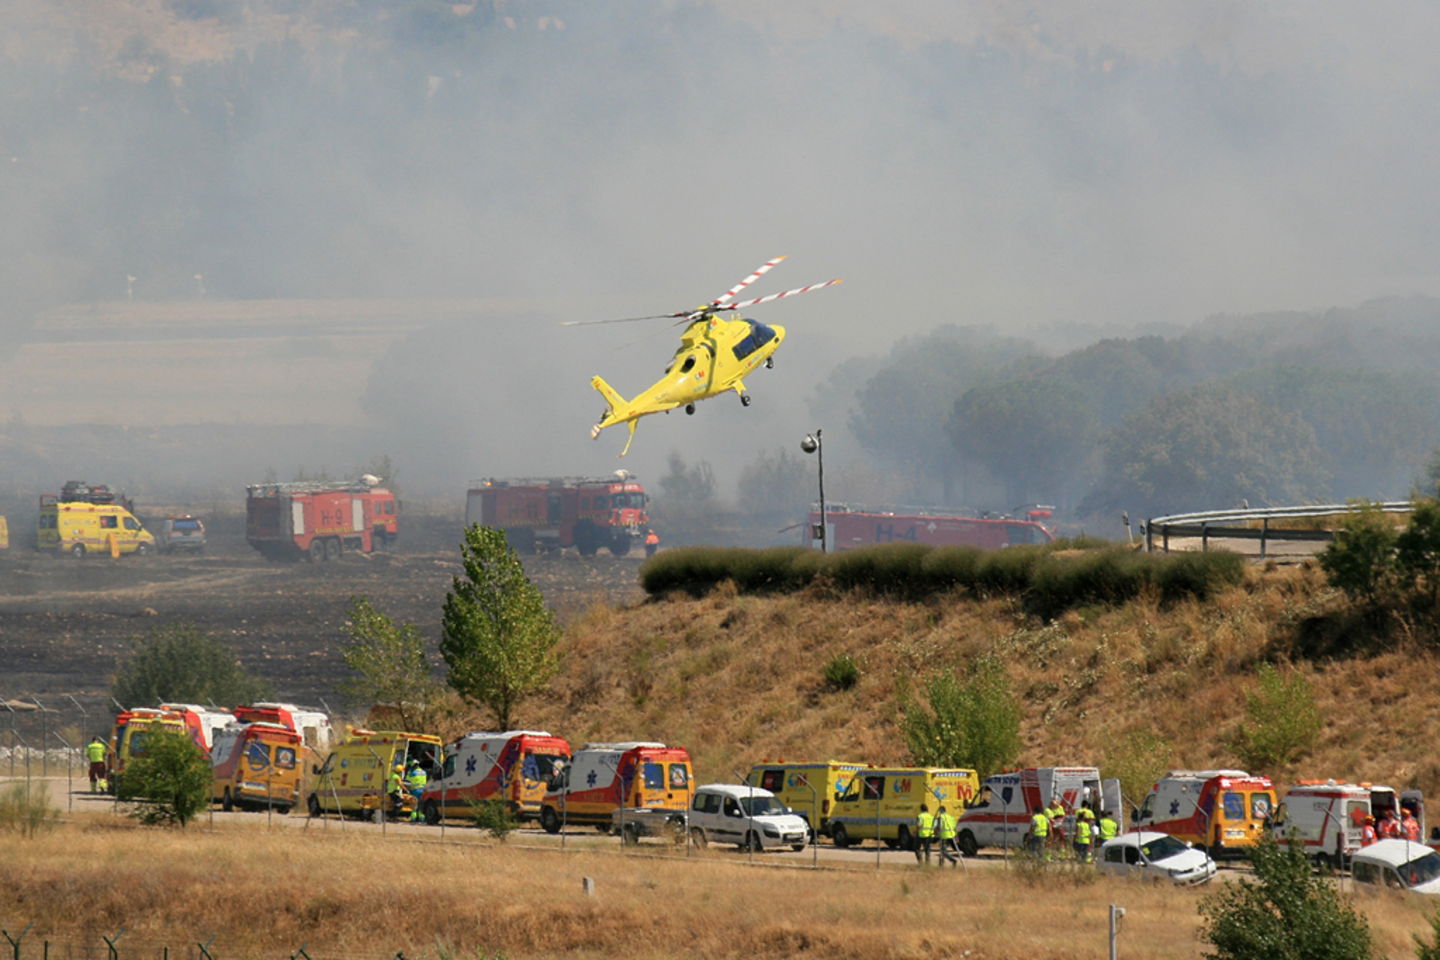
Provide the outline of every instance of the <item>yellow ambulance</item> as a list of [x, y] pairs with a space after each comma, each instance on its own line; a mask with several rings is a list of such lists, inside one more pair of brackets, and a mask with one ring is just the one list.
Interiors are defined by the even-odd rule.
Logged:
[[0, 516], [0, 549], [8, 549], [9, 545], [8, 530], [7, 522], [5, 516]]
[[41, 498], [37, 532], [37, 548], [42, 551], [67, 552], [78, 558], [89, 554], [118, 556], [124, 554], [144, 555], [155, 549], [155, 539], [125, 507], [114, 503], [67, 502], [48, 495]]
[[845, 795], [854, 773], [868, 769], [865, 764], [833, 761], [805, 763], [763, 760], [752, 766], [745, 783], [770, 791], [787, 807], [806, 820], [813, 834], [829, 835], [828, 821], [839, 799]]
[[852, 774], [848, 788], [836, 803], [828, 823], [828, 831], [836, 846], [843, 848], [863, 839], [879, 839], [891, 847], [914, 848], [916, 818], [921, 804], [926, 804], [933, 815], [943, 805], [957, 820], [967, 804], [975, 802], [979, 791], [979, 781], [975, 770], [959, 768], [868, 767]]
[[356, 728], [340, 742], [322, 766], [313, 770], [316, 780], [307, 800], [307, 809], [312, 817], [328, 812], [337, 812], [343, 815], [370, 816], [382, 809], [389, 809], [387, 787], [391, 774], [398, 765], [407, 773], [412, 762], [418, 762], [429, 779], [438, 776], [443, 762], [441, 741], [437, 736], [399, 731], [378, 731]]

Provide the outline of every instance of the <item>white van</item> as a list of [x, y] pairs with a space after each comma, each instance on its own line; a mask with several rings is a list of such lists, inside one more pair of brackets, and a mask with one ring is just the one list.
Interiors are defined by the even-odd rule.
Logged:
[[1352, 856], [1351, 875], [1355, 883], [1409, 891], [1422, 894], [1440, 894], [1440, 854], [1426, 846], [1405, 840], [1384, 839], [1363, 847]]
[[1317, 863], [1340, 869], [1361, 845], [1364, 817], [1372, 816], [1378, 826], [1387, 811], [1395, 811], [1398, 817], [1401, 806], [1411, 809], [1419, 820], [1423, 837], [1423, 797], [1419, 790], [1399, 793], [1390, 787], [1330, 780], [1301, 780], [1287, 791], [1270, 822], [1270, 828], [1280, 840], [1298, 840]]
[[733, 843], [744, 850], [757, 851], [776, 849], [786, 846], [797, 852], [805, 847], [809, 834], [807, 821], [787, 808], [768, 790], [746, 785], [710, 784], [698, 787], [693, 798], [688, 818], [691, 838], [697, 847], [704, 847], [708, 842]]

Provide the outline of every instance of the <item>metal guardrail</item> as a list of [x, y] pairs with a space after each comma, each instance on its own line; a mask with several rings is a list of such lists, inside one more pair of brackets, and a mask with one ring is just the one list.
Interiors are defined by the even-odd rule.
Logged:
[[[1338, 516], [1357, 512], [1362, 505], [1348, 503], [1338, 504], [1235, 509], [1171, 515], [1149, 519], [1145, 526], [1146, 552], [1154, 552], [1156, 533], [1160, 535], [1162, 551], [1170, 552], [1170, 537], [1200, 538], [1202, 551], [1208, 549], [1210, 536], [1218, 536], [1230, 539], [1254, 539], [1260, 542], [1260, 556], [1265, 558], [1270, 541], [1330, 542], [1335, 536], [1334, 530], [1302, 530], [1272, 527], [1271, 522], [1278, 519], [1287, 519]], [[1386, 513], [1410, 513], [1415, 506], [1411, 501], [1393, 501], [1366, 505], [1376, 507]]]

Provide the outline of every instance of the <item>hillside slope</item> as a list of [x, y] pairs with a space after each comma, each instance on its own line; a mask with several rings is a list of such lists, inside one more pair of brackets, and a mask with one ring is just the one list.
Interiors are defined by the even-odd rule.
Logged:
[[[622, 608], [596, 605], [573, 619], [566, 634], [564, 666], [549, 696], [525, 705], [523, 721], [559, 731], [576, 743], [588, 739], [653, 738], [689, 746], [702, 779], [728, 779], [763, 757], [908, 762], [898, 723], [901, 692], [935, 671], [953, 668], [987, 652], [1001, 656], [1024, 709], [1022, 763], [1103, 763], [1119, 738], [1134, 730], [1154, 731], [1169, 741], [1172, 766], [1235, 766], [1238, 761], [1226, 744], [1240, 722], [1258, 662], [1281, 659], [1300, 621], [1338, 603], [1319, 571], [1309, 566], [1247, 573], [1246, 581], [1208, 603], [1161, 608], [1154, 600], [1072, 613], [1046, 625], [1026, 618], [1011, 601], [940, 597], [925, 603], [901, 603], [812, 589], [805, 593], [764, 597], [738, 596], [725, 586], [700, 599], [676, 596]], [[1440, 788], [1440, 766], [1426, 748], [1440, 733], [1440, 677], [1432, 651], [1398, 648], [1378, 655], [1296, 665], [1309, 677], [1326, 720], [1317, 747], [1292, 769], [1264, 771], [1283, 783], [1302, 776], [1385, 782], [1397, 787]], [[860, 666], [860, 680], [850, 691], [831, 690], [822, 677], [822, 666], [838, 654], [850, 654]]]

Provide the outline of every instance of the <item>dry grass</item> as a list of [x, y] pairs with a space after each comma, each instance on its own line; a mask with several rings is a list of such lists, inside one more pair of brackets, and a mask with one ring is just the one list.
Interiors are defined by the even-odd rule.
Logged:
[[[878, 763], [908, 761], [897, 726], [899, 697], [931, 671], [960, 667], [975, 656], [994, 651], [1004, 660], [1024, 706], [1023, 763], [1098, 762], [1111, 738], [1135, 727], [1151, 728], [1172, 744], [1174, 766], [1235, 766], [1226, 744], [1240, 722], [1256, 665], [1290, 635], [1298, 621], [1337, 602], [1318, 570], [1307, 566], [1251, 571], [1245, 582], [1206, 602], [1163, 607], [1151, 596], [1118, 608], [1084, 608], [1047, 625], [1027, 618], [1010, 601], [943, 598], [924, 603], [901, 603], [858, 596], [835, 596], [822, 589], [781, 596], [739, 596], [724, 586], [699, 600], [675, 596], [622, 609], [596, 604], [569, 620], [565, 666], [552, 695], [528, 705], [526, 723], [542, 724], [572, 739], [653, 738], [690, 747], [701, 779], [728, 779], [763, 757], [855, 759]], [[1285, 783], [1298, 776], [1335, 777], [1440, 791], [1440, 767], [1419, 747], [1440, 737], [1440, 716], [1431, 707], [1440, 691], [1440, 672], [1434, 652], [1406, 649], [1364, 658], [1299, 665], [1310, 678], [1327, 721], [1318, 748], [1294, 769], [1262, 771]], [[850, 690], [834, 691], [823, 682], [823, 665], [842, 652], [860, 665], [859, 682]]]
[[[972, 866], [964, 873], [897, 869], [812, 872], [708, 857], [698, 861], [487, 846], [434, 844], [341, 833], [233, 828], [181, 832], [145, 830], [95, 820], [28, 841], [3, 841], [8, 880], [0, 889], [0, 915], [8, 929], [34, 921], [33, 939], [94, 942], [124, 926], [132, 950], [143, 944], [186, 945], [214, 936], [213, 951], [225, 957], [272, 956], [292, 952], [305, 942], [316, 957], [434, 956], [437, 940], [464, 956], [676, 958], [805, 955], [869, 960], [960, 956], [1041, 960], [1103, 956], [1108, 903], [1126, 906], [1122, 954], [1130, 959], [1199, 957], [1197, 892], [1098, 878], [1083, 883], [1061, 876], [1027, 884], [997, 865]], [[1386, 952], [1397, 957], [1425, 924], [1419, 904], [1387, 896], [1360, 900]], [[594, 877], [599, 895], [586, 898], [580, 880]]]

